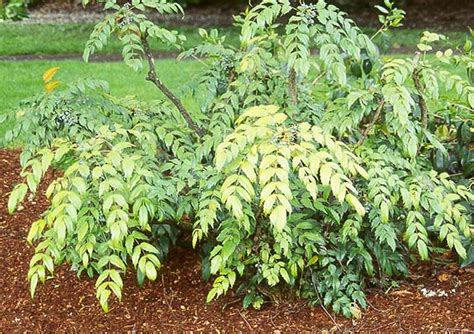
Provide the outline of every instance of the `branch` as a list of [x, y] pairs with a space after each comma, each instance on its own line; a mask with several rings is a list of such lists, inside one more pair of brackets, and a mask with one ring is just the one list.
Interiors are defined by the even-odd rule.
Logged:
[[296, 106], [298, 102], [298, 96], [296, 78], [296, 71], [292, 68], [291, 67], [289, 74], [289, 83], [288, 91], [291, 101], [292, 105]]
[[414, 62], [413, 60], [414, 70], [412, 76], [417, 93], [419, 98], [418, 103], [420, 109], [422, 126], [424, 128], [426, 128], [428, 124], [428, 113], [429, 113], [427, 105], [423, 95], [423, 87], [420, 81], [420, 74], [422, 70], [418, 68], [419, 55], [418, 53], [415, 57]]
[[155, 85], [176, 107], [187, 123], [189, 127], [197, 133], [200, 138], [204, 135], [204, 130], [197, 125], [186, 110], [182, 103], [176, 95], [174, 95], [158, 77], [156, 73], [155, 66], [155, 61], [148, 42], [146, 36], [141, 38], [144, 51], [146, 57], [148, 62], [149, 71], [146, 80], [147, 80], [155, 84]]
[[183, 231], [191, 232], [194, 228], [192, 223], [187, 221], [179, 221], [167, 220], [163, 222], [156, 222], [156, 223], [169, 225], [177, 228]]
[[367, 138], [368, 134], [377, 122], [379, 119], [381, 115], [381, 113], [385, 104], [385, 100], [382, 99], [379, 104], [377, 108], [373, 118], [370, 124], [366, 127], [362, 133], [362, 136], [357, 143], [357, 145], [358, 145], [362, 144], [365, 139]]

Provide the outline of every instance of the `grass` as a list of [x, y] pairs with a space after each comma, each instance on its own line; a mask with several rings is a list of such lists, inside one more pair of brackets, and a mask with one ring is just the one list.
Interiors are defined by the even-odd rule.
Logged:
[[[79, 61], [62, 61], [58, 62], [36, 61], [26, 62], [0, 62], [0, 115], [7, 113], [14, 113], [20, 101], [43, 91], [42, 73], [53, 66], [59, 66], [60, 70], [55, 78], [61, 81], [63, 85], [87, 78], [105, 80], [109, 82], [112, 94], [119, 96], [133, 95], [142, 100], [147, 101], [160, 98], [159, 92], [152, 84], [144, 80], [145, 73], [136, 73], [122, 63], [86, 63]], [[186, 89], [202, 68], [201, 62], [193, 61], [186, 61], [178, 62], [174, 60], [160, 60], [157, 64], [157, 70], [164, 82], [175, 92], [183, 98], [188, 107], [192, 108], [196, 105], [189, 96], [189, 89]], [[5, 130], [13, 124], [0, 124], [0, 136], [3, 137]]]
[[[72, 54], [82, 53], [85, 44], [94, 25], [90, 24], [18, 24], [0, 23], [0, 56], [13, 55], [39, 55]], [[419, 29], [401, 29], [395, 30], [391, 33], [390, 44], [394, 47], [404, 48], [415, 47], [423, 31]], [[187, 40], [184, 45], [185, 50], [199, 43], [201, 39], [198, 33], [197, 28], [188, 26], [173, 28], [186, 36]], [[227, 41], [233, 45], [238, 45], [238, 29], [235, 27], [222, 27], [218, 29], [220, 33], [227, 36]], [[463, 43], [468, 32], [447, 32], [446, 35], [450, 38], [450, 42], [454, 45], [459, 45]], [[114, 38], [103, 52], [111, 54], [120, 53], [121, 47], [119, 42]], [[159, 51], [173, 51], [169, 46], [152, 43], [153, 49]], [[373, 34], [374, 29], [364, 29], [369, 35]]]

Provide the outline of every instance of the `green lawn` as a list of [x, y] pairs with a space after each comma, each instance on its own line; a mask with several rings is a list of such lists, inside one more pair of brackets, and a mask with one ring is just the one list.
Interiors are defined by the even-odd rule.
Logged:
[[[82, 53], [86, 42], [95, 24], [35, 24], [27, 25], [0, 23], [0, 55], [22, 55], [26, 54], [37, 55]], [[187, 41], [184, 44], [184, 48], [190, 48], [198, 44], [201, 40], [196, 27], [185, 27], [171, 28], [178, 31], [187, 37]], [[228, 41], [236, 46], [238, 43], [238, 32], [234, 27], [218, 28], [221, 34], [228, 35]], [[118, 39], [112, 38], [107, 47], [102, 53], [120, 53], [122, 48]], [[165, 45], [152, 42], [151, 43], [152, 48], [157, 51], [176, 51], [175, 49]]]
[[[93, 24], [30, 24], [32, 25], [0, 23], [0, 56], [11, 55], [21, 55], [30, 54], [34, 55], [82, 53], [85, 44], [89, 35], [93, 28]], [[416, 45], [423, 30], [417, 29], [399, 29], [392, 32], [390, 44], [394, 49], [412, 47]], [[184, 48], [189, 48], [200, 42], [200, 37], [196, 27], [185, 26], [174, 28], [187, 37]], [[235, 26], [218, 28], [221, 33], [227, 36], [227, 40], [233, 45], [238, 45], [238, 30]], [[465, 32], [450, 32], [446, 33], [453, 45], [463, 44], [468, 31]], [[107, 53], [119, 53], [121, 49], [118, 40], [112, 39], [104, 52]], [[153, 50], [162, 51], [171, 51], [174, 50], [165, 45], [160, 45], [156, 43], [152, 43]], [[374, 29], [364, 29], [370, 35], [374, 33]]]

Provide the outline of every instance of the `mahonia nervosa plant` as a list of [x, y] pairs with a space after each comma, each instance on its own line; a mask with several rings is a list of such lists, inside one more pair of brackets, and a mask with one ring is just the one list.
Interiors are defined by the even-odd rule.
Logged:
[[465, 266], [473, 261], [472, 234], [473, 121], [474, 93], [473, 83], [474, 61], [470, 39], [456, 53], [451, 49], [429, 56], [434, 43], [446, 38], [425, 31], [413, 57], [382, 57], [376, 44], [382, 33], [401, 24], [404, 13], [387, 0], [380, 16], [382, 27], [372, 38], [366, 35], [342, 12], [321, 0], [314, 4], [293, 4], [288, 0], [265, 0], [234, 19], [241, 28], [240, 46], [229, 46], [217, 32], [200, 29], [203, 43], [181, 53], [180, 58], [201, 57], [211, 64], [198, 81], [202, 88], [195, 97], [201, 108], [189, 111], [175, 94], [168, 89], [156, 72], [149, 39], [178, 46], [184, 37], [156, 25], [146, 18], [146, 10], [158, 10], [161, 14], [181, 12], [181, 6], [161, 0], [137, 0], [121, 5], [109, 0], [104, 7], [112, 10], [94, 30], [83, 54], [86, 60], [114, 34], [123, 42], [124, 61], [138, 72], [147, 64], [147, 78], [167, 99], [149, 104], [110, 96], [104, 83], [88, 81], [58, 91], [47, 72], [47, 93], [27, 101], [17, 116], [17, 125], [8, 135], [8, 141], [26, 132], [30, 137], [21, 158], [25, 183], [17, 185], [10, 195], [9, 210], [13, 211], [29, 192], [35, 193], [40, 180], [50, 165], [65, 172], [47, 188], [51, 206], [32, 226], [27, 240], [38, 243], [28, 274], [33, 295], [38, 282], [53, 274], [55, 265], [67, 261], [79, 272], [97, 276], [97, 297], [105, 311], [112, 294], [121, 300], [122, 277], [132, 262], [139, 282], [156, 279], [158, 269], [180, 233], [190, 233], [194, 247], [201, 248], [203, 277], [214, 279], [208, 302], [236, 287], [245, 305], [259, 308], [266, 299], [276, 300], [283, 293], [293, 293], [315, 304], [324, 304], [347, 316], [356, 315], [366, 306], [364, 289], [368, 284], [407, 274], [409, 262], [416, 256], [424, 260], [432, 259], [440, 249], [451, 248]]

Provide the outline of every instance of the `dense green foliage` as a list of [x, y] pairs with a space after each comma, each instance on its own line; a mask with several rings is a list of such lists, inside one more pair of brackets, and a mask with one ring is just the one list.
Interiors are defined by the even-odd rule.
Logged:
[[[327, 305], [347, 316], [356, 316], [366, 304], [364, 290], [368, 283], [383, 284], [392, 277], [408, 274], [408, 262], [417, 258], [428, 260], [449, 248], [466, 264], [472, 260], [472, 138], [474, 95], [471, 75], [474, 64], [470, 40], [455, 54], [449, 48], [431, 61], [425, 55], [442, 36], [426, 32], [418, 43], [419, 52], [409, 58], [381, 58], [374, 42], [337, 8], [322, 1], [293, 7], [288, 0], [265, 0], [235, 19], [241, 30], [239, 47], [228, 46], [216, 31], [199, 30], [204, 42], [182, 53], [181, 57], [207, 57], [211, 63], [200, 82], [209, 92], [198, 109], [186, 110], [157, 76], [149, 47], [149, 39], [178, 47], [184, 36], [155, 25], [141, 13], [148, 7], [164, 13], [179, 12], [181, 7], [161, 1], [134, 1], [121, 7], [109, 0], [105, 6], [115, 10], [96, 26], [84, 54], [85, 58], [105, 46], [110, 36], [116, 34], [123, 44], [124, 61], [139, 72], [148, 63], [148, 79], [170, 99], [151, 104], [109, 96], [105, 83], [86, 81], [60, 92], [55, 91], [54, 68], [43, 75], [47, 93], [29, 100], [18, 114], [18, 126], [8, 134], [12, 138], [26, 131], [32, 136], [22, 155], [24, 184], [17, 185], [10, 196], [9, 209], [11, 213], [29, 191], [33, 193], [49, 166], [64, 168], [64, 175], [50, 185], [47, 192], [52, 205], [30, 229], [29, 242], [38, 242], [28, 276], [33, 294], [38, 283], [53, 274], [55, 265], [68, 261], [79, 273], [97, 274], [97, 297], [105, 311], [111, 294], [121, 299], [122, 277], [131, 262], [140, 282], [157, 279], [157, 270], [177, 238], [191, 231], [193, 245], [203, 251], [203, 277], [214, 279], [208, 302], [235, 287], [244, 295], [244, 306], [260, 307], [266, 298], [275, 299], [282, 293], [295, 293], [313, 303]], [[403, 13], [386, 1], [381, 31], [398, 25]], [[453, 157], [456, 150], [462, 150], [459, 166], [438, 165], [438, 155]], [[468, 74], [462, 77], [440, 67], [460, 67]], [[289, 14], [289, 22], [281, 26], [278, 19]], [[311, 57], [311, 45], [316, 45], [320, 53]]]
[[27, 7], [30, 2], [29, 0], [2, 0], [0, 3], [0, 22], [3, 20], [20, 20], [28, 16], [26, 11]]

